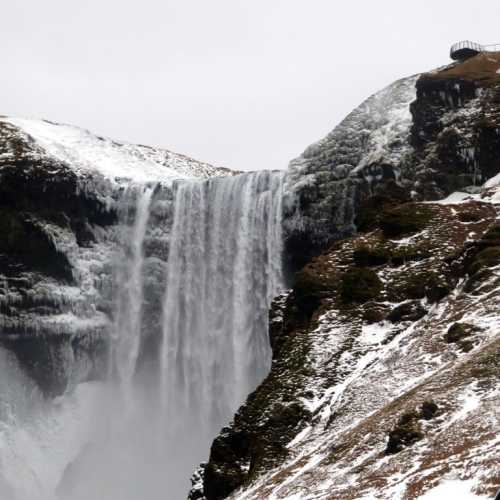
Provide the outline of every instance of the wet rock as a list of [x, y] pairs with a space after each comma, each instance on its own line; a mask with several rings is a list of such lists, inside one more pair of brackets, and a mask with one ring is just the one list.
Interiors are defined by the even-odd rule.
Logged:
[[418, 422], [420, 416], [415, 412], [408, 412], [401, 416], [393, 430], [390, 432], [385, 453], [387, 455], [395, 454], [401, 451], [406, 447], [410, 446], [424, 437]]
[[391, 311], [387, 317], [388, 320], [394, 323], [406, 321], [417, 321], [423, 317], [427, 314], [427, 310], [424, 308], [419, 300], [412, 300], [404, 303], [396, 307]]

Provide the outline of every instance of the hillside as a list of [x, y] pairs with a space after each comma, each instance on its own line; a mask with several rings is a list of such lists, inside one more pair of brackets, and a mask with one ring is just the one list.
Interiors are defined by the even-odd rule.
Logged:
[[292, 290], [276, 300], [269, 316], [273, 362], [270, 374], [236, 414], [231, 424], [213, 441], [209, 460], [195, 475], [190, 499], [342, 499], [493, 498], [500, 485], [498, 430], [500, 426], [500, 348], [498, 307], [500, 299], [499, 179], [500, 163], [498, 138], [500, 131], [497, 79], [498, 62], [487, 61], [484, 56], [401, 81], [369, 99], [330, 134], [290, 164], [288, 211], [288, 257], [297, 269]]

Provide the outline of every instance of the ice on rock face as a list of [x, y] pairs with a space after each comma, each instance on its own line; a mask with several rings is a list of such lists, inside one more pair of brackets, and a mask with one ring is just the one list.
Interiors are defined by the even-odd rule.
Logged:
[[[324, 138], [307, 148], [302, 155], [290, 163], [290, 178], [293, 183], [306, 173], [314, 173], [319, 172], [327, 168], [335, 170], [339, 168], [343, 169], [344, 175], [354, 168], [361, 168], [366, 165], [383, 159], [384, 162], [397, 164], [408, 147], [406, 139], [409, 135], [412, 119], [409, 106], [416, 96], [416, 75], [396, 82], [369, 98], [350, 114], [329, 134]], [[346, 171], [346, 166], [351, 166]]]
[[[406, 157], [412, 152], [409, 140], [412, 123], [410, 103], [415, 100], [417, 75], [398, 81], [369, 98], [350, 114], [326, 137], [307, 148], [302, 155], [290, 162], [285, 189], [284, 212], [285, 236], [289, 243], [286, 251], [295, 253], [294, 245], [299, 242], [300, 247], [321, 248], [333, 239], [353, 233], [358, 200], [369, 193], [372, 187], [386, 178], [398, 179]], [[297, 267], [301, 267], [305, 262], [299, 262]]]
[[[16, 320], [23, 336], [34, 329], [43, 338], [61, 338], [68, 342], [63, 351], [51, 351], [46, 357], [57, 366], [53, 374], [68, 383], [62, 395], [46, 407], [42, 399], [31, 407], [26, 421], [21, 421], [16, 410], [10, 419], [0, 419], [8, 444], [0, 450], [0, 491], [13, 491], [17, 500], [55, 500], [55, 489], [64, 500], [96, 499], [104, 491], [109, 499], [134, 500], [140, 497], [178, 499], [187, 492], [190, 473], [199, 462], [206, 459], [210, 441], [266, 373], [270, 363], [268, 331], [268, 306], [282, 285], [282, 194], [284, 173], [263, 171], [232, 176], [195, 179], [178, 176], [175, 182], [147, 181], [111, 184], [112, 202], [117, 215], [116, 223], [106, 227], [93, 227], [94, 240], [81, 247], [72, 232], [47, 223], [46, 229], [56, 246], [70, 261], [75, 283], [64, 284], [40, 275], [32, 291], [37, 301], [44, 297], [58, 307], [44, 316], [35, 310]], [[78, 370], [76, 344], [92, 353], [91, 338], [103, 341], [104, 364], [99, 373], [83, 359]], [[23, 481], [15, 480], [14, 471], [23, 462]], [[102, 382], [91, 384], [81, 382], [97, 377]], [[41, 428], [32, 425], [31, 419], [42, 422]], [[3, 469], [1, 464], [10, 461], [10, 466]], [[43, 468], [44, 459], [52, 463]], [[24, 431], [24, 443], [19, 442]]]

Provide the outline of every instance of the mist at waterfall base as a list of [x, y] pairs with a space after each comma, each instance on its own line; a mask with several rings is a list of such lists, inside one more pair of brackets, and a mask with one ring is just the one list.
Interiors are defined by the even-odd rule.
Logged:
[[[231, 418], [238, 406], [263, 378], [270, 366], [270, 350], [268, 336], [268, 310], [270, 302], [282, 285], [282, 261], [281, 209], [283, 174], [264, 171], [201, 181], [179, 181], [173, 188], [173, 215], [163, 217], [165, 225], [169, 225], [168, 259], [162, 263], [165, 278], [162, 290], [149, 286], [159, 259], [148, 250], [148, 241], [158, 229], [161, 186], [135, 186], [124, 193], [123, 225], [120, 248], [114, 260], [113, 317], [110, 332], [109, 374], [105, 380], [79, 384], [55, 400], [45, 399], [32, 381], [24, 375], [11, 355], [1, 350], [0, 413], [0, 499], [5, 500], [178, 500], [186, 498], [191, 474], [200, 462], [207, 459], [212, 439]], [[156, 314], [161, 339], [147, 334]]]

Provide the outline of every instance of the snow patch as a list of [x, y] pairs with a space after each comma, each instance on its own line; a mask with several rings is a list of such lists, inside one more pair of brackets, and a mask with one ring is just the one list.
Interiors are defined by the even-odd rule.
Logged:
[[487, 497], [474, 494], [471, 490], [474, 484], [474, 480], [463, 481], [465, 480], [449, 479], [442, 482], [436, 487], [428, 491], [428, 492], [419, 498], [422, 500], [440, 500], [453, 498], [455, 500], [473, 500], [482, 499]]

